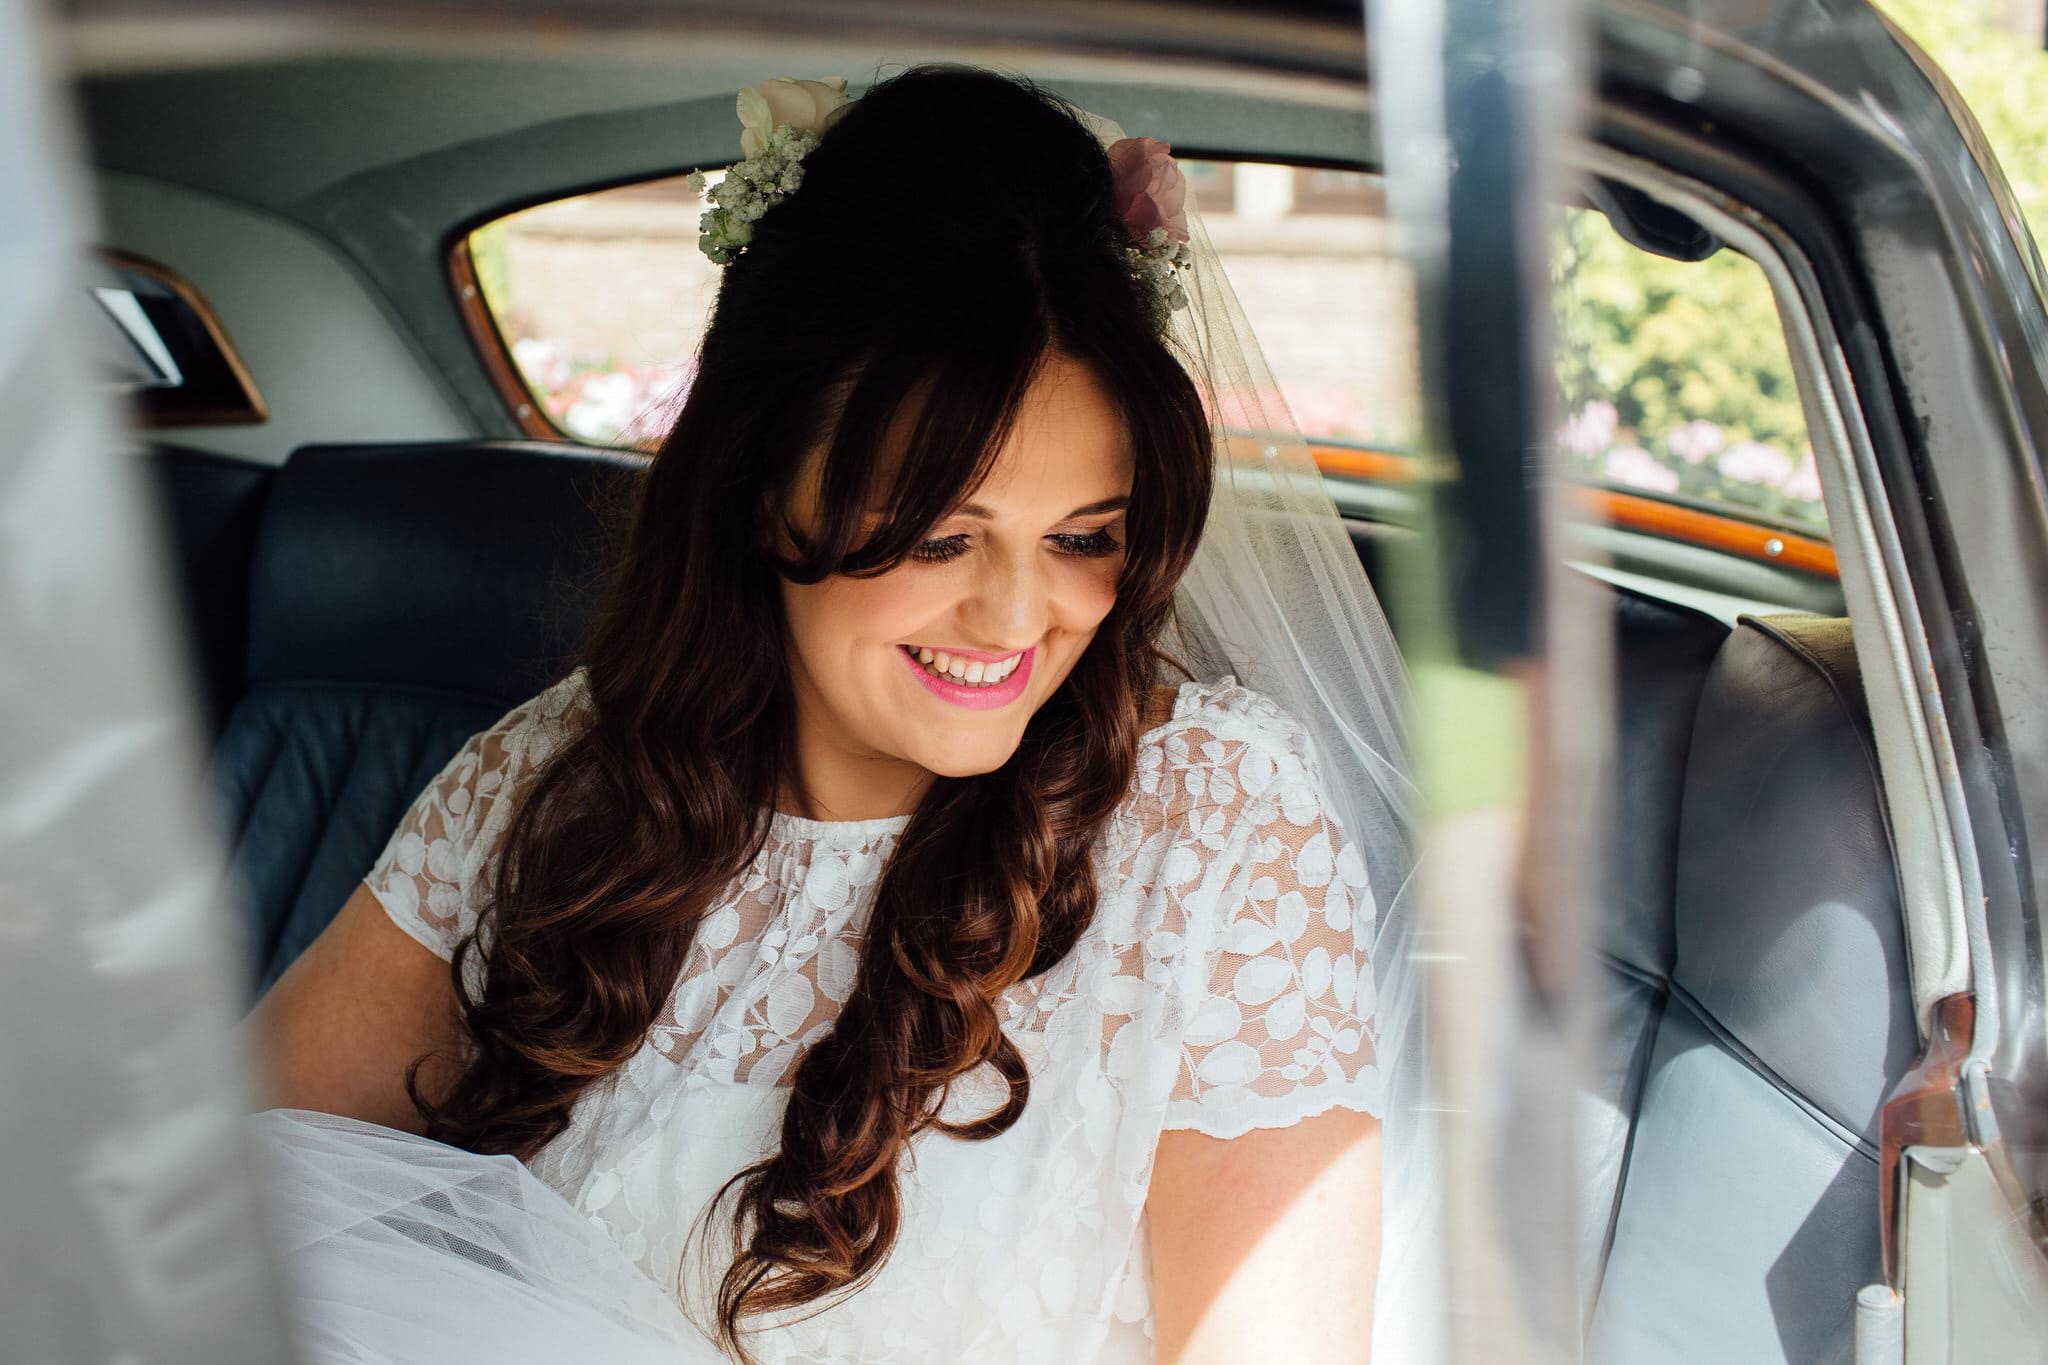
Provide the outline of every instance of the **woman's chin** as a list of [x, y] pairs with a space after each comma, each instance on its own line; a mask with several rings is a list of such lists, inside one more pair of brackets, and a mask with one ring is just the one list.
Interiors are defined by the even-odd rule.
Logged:
[[[942, 739], [939, 735], [923, 735], [906, 756], [926, 770], [940, 778], [960, 778], [982, 775], [999, 769], [1015, 754], [1021, 735], [1002, 723], [984, 717], [974, 726], [962, 725], [955, 727], [955, 733]], [[981, 735], [961, 733], [974, 728], [985, 730]]]

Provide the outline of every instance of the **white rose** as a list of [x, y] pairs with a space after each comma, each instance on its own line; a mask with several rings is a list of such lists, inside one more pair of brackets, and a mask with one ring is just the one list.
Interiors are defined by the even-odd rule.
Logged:
[[741, 149], [743, 158], [753, 158], [765, 152], [769, 135], [779, 126], [793, 126], [822, 136], [848, 104], [843, 75], [817, 80], [799, 80], [783, 76], [740, 91], [737, 97], [737, 114], [743, 126]]

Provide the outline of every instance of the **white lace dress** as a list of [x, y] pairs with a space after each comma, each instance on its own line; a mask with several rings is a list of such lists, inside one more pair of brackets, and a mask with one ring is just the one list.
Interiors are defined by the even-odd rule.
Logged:
[[[1263, 695], [1226, 679], [1180, 686], [1171, 718], [1144, 734], [1135, 782], [1097, 846], [1098, 912], [1071, 955], [1003, 998], [1005, 1025], [1032, 1070], [1030, 1098], [1019, 1123], [995, 1139], [976, 1142], [925, 1132], [899, 1167], [903, 1230], [880, 1275], [852, 1297], [803, 1321], [778, 1321], [752, 1339], [762, 1365], [835, 1362], [1138, 1362], [1152, 1360], [1144, 1202], [1160, 1130], [1193, 1129], [1223, 1139], [1338, 1108], [1380, 1112], [1371, 962], [1374, 909], [1358, 854], [1322, 809], [1320, 777], [1304, 730]], [[724, 1269], [722, 1240], [684, 1244], [700, 1209], [739, 1167], [772, 1151], [795, 1057], [829, 1027], [853, 984], [859, 938], [879, 875], [906, 817], [827, 823], [775, 813], [766, 846], [704, 921], [668, 1005], [631, 1061], [580, 1099], [567, 1129], [530, 1163], [530, 1171], [686, 1313], [708, 1323], [707, 1295]], [[444, 958], [480, 912], [470, 892], [503, 831], [520, 781], [571, 732], [588, 697], [575, 673], [470, 739], [416, 802], [365, 880], [399, 927]], [[1000, 1090], [989, 1079], [956, 1088], [947, 1116], [985, 1113]], [[492, 1242], [486, 1274], [519, 1257]], [[439, 1149], [450, 1165], [487, 1160]], [[349, 1121], [329, 1120], [327, 1135], [346, 1138]], [[390, 1147], [427, 1145], [377, 1131]], [[631, 1310], [652, 1320], [669, 1305]]]

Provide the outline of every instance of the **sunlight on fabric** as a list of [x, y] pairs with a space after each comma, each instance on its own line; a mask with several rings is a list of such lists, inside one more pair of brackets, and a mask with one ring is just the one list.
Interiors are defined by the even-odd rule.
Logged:
[[83, 233], [69, 213], [83, 198], [59, 170], [73, 141], [49, 87], [38, 5], [0, 0], [0, 182], [8, 186], [0, 232], [0, 393], [11, 427], [0, 466], [0, 706], [0, 1014], [0, 1223], [10, 1241], [0, 1260], [0, 1317], [9, 1361], [147, 1360], [156, 1365], [263, 1365], [291, 1358], [235, 1126], [243, 1104], [242, 1069], [229, 1032], [232, 994], [220, 852], [199, 819], [199, 772], [187, 685], [158, 600], [158, 544], [105, 397], [91, 377], [71, 298]]

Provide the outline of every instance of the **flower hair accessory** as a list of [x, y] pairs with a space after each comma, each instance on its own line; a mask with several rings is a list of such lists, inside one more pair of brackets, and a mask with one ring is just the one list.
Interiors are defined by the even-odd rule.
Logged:
[[[699, 248], [715, 263], [728, 265], [751, 240], [755, 220], [799, 186], [802, 176], [801, 161], [848, 106], [843, 75], [816, 81], [779, 77], [740, 91], [735, 105], [742, 125], [741, 146], [742, 158], [708, 194], [714, 205], [700, 217]], [[705, 195], [707, 185], [702, 171], [691, 171], [685, 180], [694, 193]]]
[[[751, 243], [756, 219], [796, 190], [802, 181], [802, 161], [849, 106], [843, 75], [814, 80], [779, 77], [738, 92], [735, 109], [742, 125], [741, 158], [708, 193], [712, 206], [700, 216], [699, 249], [716, 264], [729, 264]], [[1185, 208], [1186, 184], [1167, 144], [1145, 137], [1118, 139], [1105, 147], [1114, 181], [1113, 205], [1128, 240], [1123, 250], [1134, 276], [1148, 282], [1164, 313], [1188, 306], [1188, 295], [1175, 273], [1193, 266]], [[708, 194], [704, 172], [692, 170], [684, 179], [695, 194]]]
[[1168, 145], [1150, 137], [1117, 139], [1106, 148], [1114, 180], [1114, 208], [1131, 243], [1124, 249], [1134, 272], [1149, 282], [1168, 311], [1186, 307], [1189, 299], [1175, 272], [1191, 268], [1193, 261], [1185, 207], [1186, 183]]

